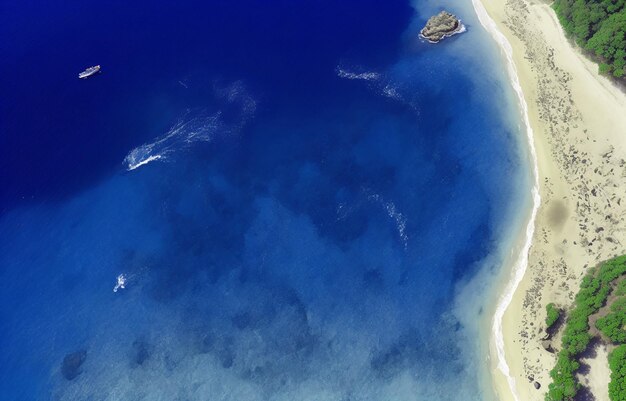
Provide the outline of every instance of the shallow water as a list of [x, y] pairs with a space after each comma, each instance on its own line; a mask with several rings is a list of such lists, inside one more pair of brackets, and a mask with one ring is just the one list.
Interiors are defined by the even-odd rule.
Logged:
[[[9, 63], [0, 67], [2, 92], [14, 94], [11, 102], [1, 104], [2, 216], [0, 220], [0, 348], [0, 398], [10, 400], [295, 400], [410, 400], [489, 399], [479, 384], [484, 365], [478, 340], [467, 325], [483, 317], [458, 316], [459, 290], [485, 269], [497, 271], [502, 238], [527, 187], [514, 104], [492, 45], [466, 4], [449, 4], [462, 18], [469, 31], [435, 46], [419, 41], [417, 32], [435, 6], [417, 3], [416, 11], [404, 2], [247, 2], [167, 6], [114, 4], [108, 9], [87, 1], [78, 8], [10, 4], [0, 21], [15, 42], [2, 45]], [[66, 354], [85, 350], [85, 359], [69, 381], [61, 367]], [[84, 64], [103, 64], [103, 74], [83, 82], [74, 77]], [[46, 76], [34, 73], [36, 59], [45, 62]], [[120, 274], [125, 286], [113, 291]]]

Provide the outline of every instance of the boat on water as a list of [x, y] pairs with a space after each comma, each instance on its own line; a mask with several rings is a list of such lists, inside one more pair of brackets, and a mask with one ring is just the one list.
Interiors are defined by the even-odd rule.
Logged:
[[100, 72], [101, 67], [100, 65], [96, 65], [88, 68], [82, 72], [77, 75], [81, 79], [85, 79], [90, 77], [99, 72]]

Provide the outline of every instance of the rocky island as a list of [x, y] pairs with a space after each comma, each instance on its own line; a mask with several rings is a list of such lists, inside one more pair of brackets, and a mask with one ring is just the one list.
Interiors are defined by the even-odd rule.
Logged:
[[465, 31], [465, 27], [456, 16], [446, 11], [441, 11], [440, 13], [429, 18], [425, 26], [420, 32], [420, 36], [432, 43], [436, 43], [445, 38]]

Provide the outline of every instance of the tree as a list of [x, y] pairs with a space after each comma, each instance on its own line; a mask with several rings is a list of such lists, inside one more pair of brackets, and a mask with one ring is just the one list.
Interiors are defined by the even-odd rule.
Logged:
[[546, 307], [547, 316], [546, 318], [546, 322], [547, 330], [548, 330], [557, 322], [559, 318], [561, 313], [559, 309], [556, 307], [554, 303], [549, 303]]
[[620, 78], [626, 75], [626, 0], [555, 0], [553, 6], [566, 33], [573, 37], [578, 44], [595, 55], [599, 63], [599, 71], [603, 74], [612, 74], [615, 78]]

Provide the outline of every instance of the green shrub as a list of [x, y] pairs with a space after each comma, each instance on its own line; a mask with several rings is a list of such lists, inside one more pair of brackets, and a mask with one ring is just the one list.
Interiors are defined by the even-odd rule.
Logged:
[[623, 328], [624, 324], [624, 316], [616, 314], [610, 314], [605, 317], [600, 319], [596, 322], [596, 326], [604, 335], [610, 339], [615, 343], [622, 343], [626, 342], [626, 332]]
[[626, 279], [621, 279], [623, 280], [620, 280], [616, 287], [616, 288], [614, 291], [614, 295], [618, 296], [622, 296], [626, 295]]
[[553, 6], [564, 29], [579, 45], [594, 54], [600, 63], [599, 71], [604, 74], [611, 74], [620, 79], [624, 74], [624, 67], [626, 63], [626, 9], [624, 0], [555, 0]]
[[626, 345], [620, 345], [609, 354], [609, 366], [611, 370], [609, 389], [609, 396], [612, 401], [626, 401]]
[[[612, 289], [612, 282], [626, 273], [626, 254], [603, 263], [597, 271], [593, 268], [583, 279], [578, 293], [575, 298], [574, 307], [568, 317], [562, 340], [562, 348], [558, 355], [556, 367], [549, 373], [553, 382], [549, 384], [546, 396], [546, 401], [569, 401], [573, 400], [581, 386], [576, 379], [576, 372], [580, 366], [576, 359], [587, 347], [591, 339], [589, 321], [589, 317], [600, 309], [605, 303]], [[626, 310], [626, 302], [622, 305], [615, 310]]]
[[546, 309], [547, 315], [545, 323], [546, 322], [547, 329], [549, 329], [557, 322], [560, 317], [561, 312], [560, 311], [554, 304], [555, 303], [549, 303], [546, 307]]
[[626, 323], [626, 298], [622, 298], [615, 301], [611, 306], [611, 312], [604, 317], [599, 319], [596, 323], [596, 327], [607, 337], [615, 343], [626, 343], [626, 331], [624, 327]]

